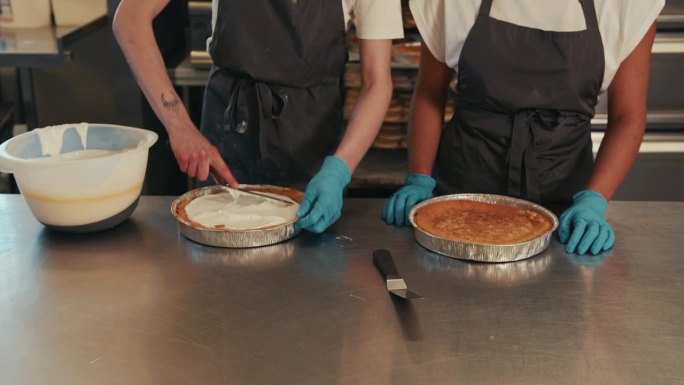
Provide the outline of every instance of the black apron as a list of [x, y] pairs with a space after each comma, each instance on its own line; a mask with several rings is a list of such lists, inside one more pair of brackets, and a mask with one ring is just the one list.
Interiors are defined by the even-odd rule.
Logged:
[[464, 44], [458, 65], [456, 110], [452, 118], [443, 131], [435, 166], [438, 193], [490, 193], [507, 195], [545, 203], [570, 201], [574, 193], [584, 188], [590, 177], [593, 163], [590, 120], [594, 115], [604, 74], [604, 52], [593, 0], [581, 0], [587, 29], [577, 32], [555, 32], [523, 27], [489, 17], [492, 0], [483, 0], [477, 19]]
[[341, 79], [347, 58], [343, 8], [340, 0], [220, 0], [218, 6], [217, 19], [209, 49], [214, 65], [210, 73], [205, 93], [201, 127], [202, 133], [217, 147], [238, 181], [242, 183], [262, 183], [303, 188], [319, 168], [325, 156], [333, 153], [343, 133]]

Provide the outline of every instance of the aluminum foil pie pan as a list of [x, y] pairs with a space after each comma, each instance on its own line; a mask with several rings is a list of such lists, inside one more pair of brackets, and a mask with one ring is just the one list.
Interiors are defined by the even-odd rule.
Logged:
[[[211, 246], [229, 248], [244, 248], [264, 246], [282, 242], [295, 236], [301, 231], [295, 228], [296, 219], [283, 224], [261, 229], [247, 230], [213, 229], [196, 227], [185, 219], [178, 215], [178, 204], [202, 196], [225, 191], [223, 186], [209, 186], [189, 191], [175, 199], [171, 206], [171, 213], [176, 218], [180, 232], [186, 237], [196, 242]], [[240, 188], [262, 188], [270, 190], [298, 191], [290, 188], [268, 185], [241, 185]]]
[[[409, 220], [414, 229], [414, 234], [417, 242], [427, 249], [446, 256], [458, 259], [485, 262], [497, 263], [517, 261], [539, 254], [548, 247], [553, 233], [558, 226], [558, 219], [552, 212], [541, 206], [528, 201], [499, 195], [487, 194], [455, 194], [437, 197], [427, 200], [413, 207], [409, 214]], [[418, 227], [415, 222], [415, 216], [418, 210], [432, 203], [447, 200], [468, 200], [503, 205], [511, 207], [535, 211], [548, 217], [553, 224], [551, 229], [537, 238], [528, 241], [512, 244], [485, 244], [471, 243], [439, 237], [431, 234]]]

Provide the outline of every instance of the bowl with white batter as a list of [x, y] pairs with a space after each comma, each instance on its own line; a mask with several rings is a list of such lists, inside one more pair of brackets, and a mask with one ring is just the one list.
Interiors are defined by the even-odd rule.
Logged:
[[171, 205], [171, 212], [178, 221], [179, 230], [188, 238], [199, 243], [216, 247], [237, 248], [257, 247], [278, 243], [296, 236], [300, 231], [295, 225], [297, 220], [296, 213], [303, 198], [303, 192], [292, 188], [267, 185], [241, 185], [240, 190], [252, 191], [286, 200], [291, 204], [284, 204], [280, 202], [266, 199], [260, 199], [243, 192], [217, 185], [192, 190], [178, 197]]
[[129, 217], [136, 207], [141, 192], [147, 165], [148, 150], [157, 141], [157, 134], [148, 130], [116, 125], [79, 123], [40, 128], [18, 135], [0, 145], [0, 171], [14, 174], [19, 189], [35, 218], [48, 227], [57, 230], [69, 232], [87, 232], [103, 230], [117, 225]]

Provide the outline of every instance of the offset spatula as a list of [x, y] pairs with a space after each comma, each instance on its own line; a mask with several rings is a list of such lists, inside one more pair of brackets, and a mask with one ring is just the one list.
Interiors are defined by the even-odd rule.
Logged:
[[253, 196], [258, 198], [262, 200], [268, 200], [279, 203], [283, 206], [291, 206], [293, 203], [287, 200], [274, 197], [257, 192], [234, 188], [227, 184], [222, 178], [212, 171], [210, 171], [210, 175], [213, 179], [216, 184], [228, 189]]
[[388, 291], [392, 294], [401, 298], [409, 300], [423, 299], [423, 297], [409, 290], [408, 289], [406, 284], [399, 274], [397, 270], [392, 257], [389, 251], [382, 249], [373, 252], [373, 261], [376, 266], [385, 277]]

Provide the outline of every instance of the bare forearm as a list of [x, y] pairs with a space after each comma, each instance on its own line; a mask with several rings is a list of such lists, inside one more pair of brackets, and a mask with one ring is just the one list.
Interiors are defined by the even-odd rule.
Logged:
[[345, 161], [349, 169], [353, 173], [375, 138], [383, 122], [392, 94], [391, 63], [391, 40], [387, 39], [369, 40], [361, 39], [359, 46], [361, 64], [362, 86], [359, 96], [351, 114], [345, 135], [335, 155]]
[[152, 21], [164, 8], [170, 0], [121, 0], [117, 9], [113, 24], [114, 34], [123, 51], [137, 81], [153, 110], [165, 127], [169, 135], [170, 145], [180, 169], [190, 177], [196, 177], [200, 180], [206, 180], [211, 172], [216, 173], [231, 185], [235, 187], [238, 183], [218, 151], [195, 127], [174, 89], [168, 76], [161, 53], [156, 43], [152, 28]]
[[390, 78], [387, 77], [369, 84], [365, 84], [362, 88], [349, 120], [346, 132], [339, 147], [335, 154], [346, 162], [352, 174], [370, 147], [378, 132], [384, 120], [386, 112], [390, 102], [392, 94], [392, 83]]
[[431, 175], [437, 152], [444, 122], [444, 111], [446, 103], [448, 86], [452, 75], [451, 69], [443, 63], [439, 62], [427, 48], [424, 44], [421, 49], [421, 60], [417, 86], [413, 96], [412, 107], [409, 125], [409, 172], [427, 175]]
[[646, 98], [648, 87], [651, 52], [656, 30], [654, 23], [637, 46], [621, 64], [608, 90], [608, 113], [609, 119], [607, 131], [598, 153], [592, 176], [587, 188], [600, 193], [609, 201], [629, 171], [638, 153], [645, 129], [647, 107]]
[[409, 172], [427, 175], [431, 175], [439, 144], [442, 127], [444, 123], [444, 101], [436, 101], [433, 99], [417, 93], [414, 97], [412, 110], [409, 127]]
[[633, 164], [638, 154], [640, 145], [644, 134], [645, 122], [642, 120], [634, 119], [630, 121], [615, 120], [610, 122], [607, 129], [598, 153], [591, 178], [587, 188], [594, 191], [598, 192], [609, 201], [626, 176]]
[[188, 114], [180, 100], [168, 76], [164, 62], [156, 42], [152, 28], [152, 20], [143, 15], [139, 15], [123, 6], [118, 11], [113, 27], [116, 39], [121, 47], [136, 79], [147, 100], [160, 120], [168, 130], [171, 135], [177, 130], [187, 127], [192, 127], [192, 123]]

